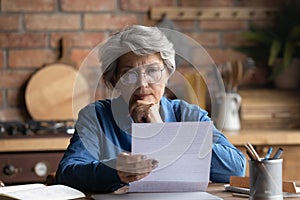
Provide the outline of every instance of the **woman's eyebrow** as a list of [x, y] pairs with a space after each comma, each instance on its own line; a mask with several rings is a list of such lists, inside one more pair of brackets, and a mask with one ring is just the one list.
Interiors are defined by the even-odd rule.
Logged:
[[148, 67], [161, 65], [160, 64], [162, 63], [156, 62], [152, 63], [148, 64], [142, 66], [144, 67]]
[[156, 66], [162, 64], [158, 62], [154, 62], [152, 63], [139, 66], [135, 66], [127, 65], [121, 66], [121, 70], [123, 70], [121, 71], [131, 69], [137, 67], [143, 67]]
[[127, 71], [136, 67], [133, 66], [125, 65], [126, 66], [121, 66], [120, 68], [120, 72], [125, 71]]

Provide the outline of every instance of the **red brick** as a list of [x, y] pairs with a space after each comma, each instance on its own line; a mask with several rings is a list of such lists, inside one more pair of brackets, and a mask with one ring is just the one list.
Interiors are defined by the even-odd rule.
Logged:
[[209, 54], [213, 60], [216, 64], [222, 64], [228, 62], [226, 61], [243, 60], [247, 57], [245, 55], [230, 48], [225, 48], [227, 49], [206, 49]]
[[201, 20], [200, 23], [200, 29], [203, 30], [203, 29], [210, 30], [246, 30], [248, 27], [248, 21], [244, 20]]
[[27, 119], [28, 119], [29, 116], [26, 113], [26, 109], [24, 108], [5, 108], [0, 110], [0, 121], [23, 121]]
[[212, 1], [206, 0], [179, 0], [179, 5], [182, 6], [200, 6], [198, 7], [205, 6], [230, 6], [234, 5], [235, 0], [210, 0]]
[[28, 30], [76, 30], [80, 29], [80, 16], [76, 14], [26, 14], [25, 17], [25, 28]]
[[285, 0], [262, 0], [264, 1], [260, 0], [250, 0], [252, 1], [246, 0], [239, 0], [237, 4], [239, 6], [245, 6], [262, 7], [277, 7], [281, 6], [284, 1], [285, 3]]
[[142, 17], [139, 17], [139, 20], [141, 25], [150, 26], [156, 26], [159, 22], [160, 21], [150, 19], [149, 16], [149, 14], [148, 13], [144, 13], [143, 15], [142, 13]]
[[260, 21], [256, 20], [252, 20], [254, 21], [250, 21], [250, 25], [252, 25], [254, 27], [259, 28], [263, 28], [272, 27], [274, 24], [275, 23], [271, 20], [258, 20]]
[[2, 51], [0, 51], [0, 69], [3, 68], [5, 63], [4, 62], [4, 52]]
[[181, 30], [192, 29], [194, 29], [195, 23], [195, 21], [193, 20], [181, 20], [183, 21], [179, 20], [174, 20], [175, 25]]
[[198, 42], [200, 45], [205, 46], [215, 46], [219, 45], [219, 33], [211, 32], [202, 32], [200, 33], [188, 33], [187, 35], [189, 36]]
[[190, 52], [190, 56], [189, 60], [191, 60], [193, 65], [200, 66], [208, 66], [212, 65], [213, 62], [210, 56], [208, 55], [207, 48], [203, 48], [202, 47], [198, 48], [192, 48], [194, 49]]
[[79, 0], [62, 0], [61, 3], [61, 7], [63, 11], [105, 11], [115, 10], [117, 8], [115, 0], [83, 0], [85, 1]]
[[3, 107], [4, 101], [4, 97], [3, 92], [5, 91], [1, 90], [0, 91], [0, 108]]
[[241, 37], [239, 32], [224, 32], [223, 35], [223, 40], [222, 42], [223, 46], [231, 47], [234, 46], [239, 46], [242, 42], [242, 37]]
[[7, 98], [8, 106], [13, 107], [23, 107], [25, 106], [25, 102], [24, 98], [25, 96], [24, 92], [26, 91], [23, 90], [9, 89], [7, 94]]
[[71, 47], [86, 47], [90, 48], [96, 46], [106, 38], [106, 34], [103, 32], [62, 32], [64, 33], [59, 32], [55, 32], [51, 34], [51, 46], [53, 47], [57, 47], [58, 45], [58, 41], [63, 38], [69, 38], [71, 41]]
[[91, 54], [92, 49], [76, 49], [72, 50], [72, 52], [71, 56], [72, 60], [76, 63], [76, 67], [79, 68], [81, 67], [82, 62], [86, 59], [89, 54], [90, 52]]
[[49, 50], [39, 49], [35, 49], [33, 50], [12, 50], [9, 52], [8, 59], [8, 65], [9, 67], [28, 68], [38, 68], [46, 64], [52, 63], [56, 60], [56, 56], [53, 52]]
[[86, 14], [84, 17], [84, 28], [87, 30], [115, 30], [122, 29], [126, 26], [134, 24], [138, 23], [137, 22], [137, 16], [136, 16], [132, 14], [122, 14], [118, 15], [112, 14]]
[[34, 1], [34, 2], [31, 0], [2, 0], [2, 10], [10, 12], [10, 11], [15, 12], [35, 12], [50, 11], [54, 11], [55, 9], [55, 0], [42, 0]]
[[174, 0], [138, 0], [140, 1], [134, 0], [121, 0], [120, 5], [122, 6], [120, 6], [122, 10], [139, 11], [144, 11], [144, 12], [148, 11], [150, 7], [157, 6], [174, 6], [176, 5], [176, 1]]
[[15, 48], [20, 47], [18, 48], [35, 47], [46, 47], [46, 44], [47, 38], [45, 33], [0, 33], [0, 48]]
[[23, 70], [21, 71], [16, 70], [12, 71], [3, 70], [1, 71], [0, 72], [0, 88], [15, 88], [13, 89], [21, 88], [28, 80], [32, 73], [32, 71]]
[[9, 31], [18, 30], [20, 25], [20, 17], [19, 15], [11, 14], [2, 14], [4, 15], [0, 15], [0, 30], [4, 30], [8, 31], [9, 29]]

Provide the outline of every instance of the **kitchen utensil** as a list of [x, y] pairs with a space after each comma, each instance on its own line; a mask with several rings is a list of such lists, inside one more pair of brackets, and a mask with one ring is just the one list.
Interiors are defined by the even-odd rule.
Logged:
[[62, 38], [62, 57], [55, 63], [44, 66], [44, 67], [36, 72], [30, 79], [26, 88], [25, 97], [26, 106], [32, 118], [36, 120], [61, 120], [76, 119], [80, 108], [89, 103], [90, 99], [89, 88], [86, 80], [73, 66], [68, 64], [70, 63], [69, 50], [69, 42], [68, 38]]
[[238, 86], [241, 80], [242, 80], [243, 72], [243, 65], [241, 61], [239, 60], [235, 62], [232, 62], [231, 66], [232, 68], [232, 85], [231, 92], [237, 92], [238, 88]]

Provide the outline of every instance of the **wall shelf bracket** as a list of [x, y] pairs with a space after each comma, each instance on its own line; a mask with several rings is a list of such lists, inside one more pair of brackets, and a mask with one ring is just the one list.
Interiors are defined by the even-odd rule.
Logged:
[[260, 8], [255, 7], [251, 8], [247, 7], [152, 7], [150, 11], [150, 18], [153, 20], [159, 20], [166, 16], [168, 19], [177, 20], [207, 20], [211, 19], [216, 20], [216, 19], [229, 20], [233, 20], [264, 19], [271, 19], [275, 16], [277, 9], [275, 8]]

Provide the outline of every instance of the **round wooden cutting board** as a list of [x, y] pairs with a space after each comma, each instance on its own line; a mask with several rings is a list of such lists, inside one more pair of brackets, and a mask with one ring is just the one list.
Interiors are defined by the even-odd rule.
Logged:
[[64, 120], [77, 119], [79, 109], [88, 104], [90, 100], [89, 88], [86, 79], [75, 69], [69, 65], [57, 63], [58, 64], [51, 64], [44, 67], [32, 76], [26, 88], [25, 95], [26, 107], [31, 116], [35, 120]]

